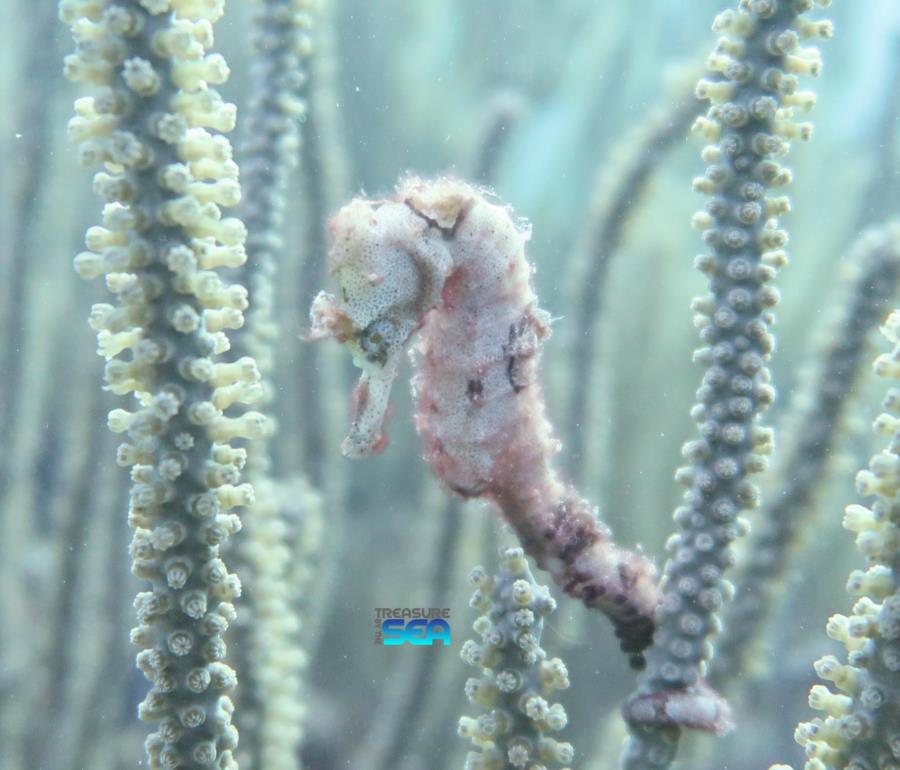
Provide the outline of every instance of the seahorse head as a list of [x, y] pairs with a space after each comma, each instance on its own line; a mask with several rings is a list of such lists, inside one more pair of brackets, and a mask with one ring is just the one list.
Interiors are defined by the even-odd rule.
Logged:
[[441, 286], [451, 266], [451, 259], [440, 233], [430, 222], [404, 201], [356, 199], [339, 211], [329, 224], [334, 240], [329, 256], [330, 272], [339, 286], [337, 297], [322, 291], [315, 299], [311, 309], [311, 339], [334, 337], [348, 348], [362, 374], [353, 394], [350, 432], [341, 447], [346, 457], [361, 457], [381, 451], [388, 445], [383, 425], [388, 411], [390, 391], [405, 349], [427, 313], [439, 302]]

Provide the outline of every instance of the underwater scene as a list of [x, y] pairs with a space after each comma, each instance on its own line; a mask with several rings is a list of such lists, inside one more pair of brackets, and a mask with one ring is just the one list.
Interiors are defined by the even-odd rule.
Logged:
[[895, 0], [456, 0], [0, 0], [0, 433], [7, 449], [0, 465], [0, 770], [768, 770], [900, 770], [900, 4]]

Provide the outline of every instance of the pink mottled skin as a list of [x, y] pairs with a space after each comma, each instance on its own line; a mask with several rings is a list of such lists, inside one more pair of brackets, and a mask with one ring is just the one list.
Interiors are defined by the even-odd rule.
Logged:
[[389, 201], [354, 200], [331, 220], [334, 239], [329, 265], [341, 288], [340, 300], [322, 292], [313, 303], [311, 338], [335, 337], [349, 346], [363, 373], [357, 388], [350, 432], [342, 447], [347, 456], [360, 457], [383, 449], [386, 442], [383, 427], [389, 392], [402, 356], [414, 336], [416, 427], [424, 441], [426, 458], [437, 476], [462, 497], [487, 497], [496, 503], [526, 549], [567, 593], [606, 613], [616, 626], [623, 647], [640, 666], [640, 651], [650, 643], [658, 598], [655, 567], [642, 555], [617, 547], [593, 508], [556, 474], [551, 460], [560, 447], [545, 413], [544, 397], [537, 377], [541, 346], [550, 333], [550, 316], [539, 308], [531, 283], [532, 268], [524, 253], [530, 230], [512, 219], [510, 210], [488, 200], [483, 192], [460, 181], [407, 179]]

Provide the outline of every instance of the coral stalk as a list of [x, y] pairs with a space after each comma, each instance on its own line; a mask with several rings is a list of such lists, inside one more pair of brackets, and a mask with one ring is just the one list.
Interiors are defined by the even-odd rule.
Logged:
[[552, 693], [569, 687], [568, 672], [562, 659], [548, 659], [540, 644], [545, 617], [555, 610], [556, 605], [547, 588], [535, 582], [521, 548], [508, 548], [501, 555], [501, 565], [496, 575], [488, 575], [481, 566], [472, 571], [470, 580], [476, 589], [470, 604], [482, 613], [473, 626], [481, 641], [469, 640], [461, 648], [463, 661], [479, 670], [481, 677], [467, 679], [465, 690], [469, 701], [487, 712], [477, 718], [463, 716], [459, 722], [458, 735], [470, 739], [478, 750], [468, 753], [465, 770], [513, 770], [517, 768], [547, 768], [569, 764], [574, 756], [573, 745], [555, 740], [552, 735], [567, 726], [568, 717], [562, 704], [547, 702]]
[[[856, 535], [856, 546], [867, 562], [867, 570], [854, 570], [847, 581], [847, 591], [856, 601], [849, 616], [837, 614], [829, 619], [826, 629], [828, 636], [844, 644], [848, 654], [844, 664], [833, 655], [827, 655], [815, 663], [816, 674], [831, 685], [814, 685], [809, 694], [809, 705], [825, 715], [799, 725], [794, 738], [804, 747], [807, 757], [806, 770], [855, 770], [859, 768], [895, 768], [900, 760], [900, 572], [900, 422], [900, 390], [892, 386], [884, 402], [885, 411], [875, 420], [874, 429], [889, 440], [888, 447], [873, 456], [867, 470], [861, 470], [856, 477], [858, 494], [875, 499], [868, 507], [854, 503], [846, 508], [842, 526]], [[900, 311], [894, 311], [882, 331], [894, 349], [877, 357], [874, 367], [878, 376], [900, 381]]]
[[584, 224], [575, 245], [572, 262], [578, 274], [571, 291], [574, 308], [573, 338], [571, 357], [579, 371], [571, 378], [564, 424], [568, 441], [568, 458], [574, 478], [580, 480], [583, 475], [585, 444], [589, 428], [587, 422], [595, 363], [599, 357], [598, 322], [603, 315], [605, 286], [613, 259], [622, 246], [628, 224], [637, 209], [655, 171], [676, 142], [684, 137], [699, 111], [696, 99], [691, 95], [679, 99], [666, 109], [658, 110], [643, 118], [635, 131], [629, 134], [621, 145], [616, 145], [608, 163], [604, 164], [590, 201]]
[[654, 566], [643, 556], [618, 547], [592, 507], [559, 478], [550, 461], [559, 448], [546, 417], [543, 394], [537, 376], [541, 345], [550, 333], [550, 316], [539, 308], [531, 284], [532, 269], [523, 252], [530, 231], [513, 220], [508, 209], [490, 202], [478, 189], [446, 178], [431, 183], [411, 178], [401, 184], [392, 200], [354, 200], [330, 223], [335, 239], [330, 256], [331, 270], [340, 284], [341, 300], [321, 292], [312, 307], [312, 338], [334, 337], [347, 345], [363, 374], [354, 393], [354, 415], [342, 449], [348, 457], [361, 457], [381, 450], [388, 444], [384, 428], [390, 390], [403, 354], [414, 333], [419, 332], [415, 378], [416, 424], [434, 473], [451, 489], [466, 498], [485, 496], [497, 504], [525, 548], [567, 593], [608, 614], [635, 666], [650, 638], [657, 599]]
[[259, 372], [251, 357], [225, 363], [218, 358], [230, 348], [227, 330], [241, 327], [248, 294], [243, 285], [224, 285], [217, 271], [243, 264], [245, 227], [239, 220], [222, 216], [221, 207], [237, 204], [241, 193], [229, 142], [218, 133], [232, 130], [236, 113], [211, 86], [225, 82], [229, 72], [223, 57], [210, 53], [213, 23], [223, 14], [223, 0], [143, 0], [137, 1], [61, 0], [60, 16], [72, 29], [77, 51], [66, 59], [66, 76], [95, 87], [94, 95], [77, 100], [69, 131], [84, 165], [104, 167], [94, 177], [94, 188], [105, 201], [102, 226], [88, 229], [85, 250], [75, 258], [75, 268], [83, 278], [103, 277], [118, 303], [94, 305], [89, 323], [98, 332], [98, 352], [106, 359], [105, 376], [109, 391], [133, 398], [133, 410], [115, 409], [108, 416], [109, 429], [129, 437], [118, 449], [117, 463], [131, 468], [130, 510], [132, 571], [151, 585], [135, 599], [139, 623], [130, 636], [141, 649], [136, 663], [153, 686], [138, 710], [141, 719], [158, 724], [146, 743], [150, 768], [233, 768], [238, 733], [231, 723], [234, 672], [225, 662], [224, 633], [236, 615], [233, 601], [240, 593], [240, 582], [219, 556], [220, 545], [241, 527], [234, 509], [253, 503], [253, 487], [239, 482], [246, 451], [230, 446], [233, 439], [257, 439], [269, 432], [268, 420], [256, 411], [229, 417], [232, 406], [253, 401], [259, 394]]
[[300, 139], [299, 125], [306, 115], [305, 89], [307, 81], [306, 63], [312, 51], [311, 30], [315, 0], [260, 0], [254, 14], [253, 99], [250, 103], [239, 149], [244, 195], [240, 211], [248, 232], [246, 246], [248, 261], [244, 269], [252, 301], [247, 317], [247, 332], [239, 335], [265, 375], [272, 369], [272, 353], [270, 341], [276, 333], [272, 319], [273, 292], [272, 281], [284, 253], [283, 217], [289, 172], [298, 164]]
[[[329, 212], [345, 199], [351, 189], [348, 153], [344, 136], [342, 102], [338, 86], [341, 81], [340, 62], [336, 33], [338, 9], [335, 0], [317, 0], [314, 55], [308, 60], [307, 107], [304, 121], [298, 184], [303, 210], [300, 232], [303, 254], [286, 300], [290, 306], [306, 309], [325, 281], [328, 244], [327, 223]], [[330, 391], [344, 389], [350, 367], [337, 366], [327, 352], [318, 346], [304, 345], [298, 351], [290, 350], [283, 364], [296, 388], [294, 397], [285, 401], [282, 411], [285, 425], [282, 456], [287, 468], [301, 467], [314, 485], [329, 496], [330, 517], [344, 508], [343, 497], [350, 494], [338, 471], [344, 464], [334, 461], [326, 448], [327, 424], [339, 417], [344, 404], [325, 397]]]
[[765, 467], [765, 455], [771, 451], [771, 432], [756, 423], [774, 397], [766, 365], [775, 342], [769, 330], [778, 293], [767, 285], [785, 261], [786, 232], [777, 228], [777, 216], [789, 210], [788, 198], [767, 195], [767, 189], [786, 185], [792, 175], [775, 160], [787, 152], [790, 140], [810, 137], [812, 125], [793, 121], [793, 110], [811, 108], [815, 96], [797, 90], [797, 74], [817, 75], [822, 66], [817, 49], [800, 47], [800, 39], [831, 35], [829, 23], [808, 21], [801, 13], [812, 6], [811, 0], [741, 0], [737, 10], [718, 15], [712, 28], [723, 35], [707, 62], [713, 77], [699, 81], [696, 94], [712, 103], [707, 115], [696, 120], [695, 130], [711, 142], [701, 153], [709, 168], [694, 183], [695, 190], [712, 197], [706, 208], [695, 215], [694, 224], [701, 229], [709, 252], [697, 258], [697, 267], [709, 277], [710, 294], [693, 302], [702, 343], [694, 358], [706, 368], [692, 413], [700, 435], [682, 448], [688, 463], [675, 477], [687, 487], [682, 506], [673, 514], [680, 531], [670, 538], [653, 646], [647, 652], [647, 674], [623, 711], [633, 733], [623, 757], [624, 769], [667, 767], [673, 759], [681, 727], [722, 733], [730, 728], [730, 712], [724, 701], [703, 680], [712, 651], [711, 639], [720, 628], [719, 612], [734, 590], [723, 574], [735, 560], [730, 544], [747, 527], [738, 514], [757, 505], [758, 491], [748, 478]]
[[[313, 0], [260, 0], [254, 14], [253, 100], [249, 106], [240, 151], [244, 197], [240, 212], [248, 231], [246, 249], [249, 257], [241, 275], [248, 286], [252, 302], [245, 327], [237, 335], [235, 347], [252, 355], [264, 379], [263, 404], [272, 400], [273, 341], [278, 335], [273, 318], [275, 301], [273, 279], [279, 272], [284, 258], [283, 215], [289, 171], [297, 164], [300, 138], [299, 124], [305, 114], [306, 61], [310, 55]], [[243, 705], [250, 714], [242, 748], [251, 758], [251, 766], [271, 770], [292, 770], [300, 766], [299, 747], [303, 729], [302, 673], [307, 657], [300, 643], [301, 620], [286, 577], [296, 553], [288, 541], [290, 529], [279, 517], [282, 489], [270, 478], [271, 462], [269, 442], [265, 438], [248, 443], [247, 476], [257, 495], [248, 517], [244, 537], [238, 552], [247, 587], [246, 650], [249, 660], [242, 690]]]
[[494, 184], [503, 154], [510, 137], [526, 111], [526, 101], [517, 91], [501, 90], [494, 94], [487, 104], [479, 138], [477, 142], [471, 163], [472, 178], [482, 185], [490, 185]]

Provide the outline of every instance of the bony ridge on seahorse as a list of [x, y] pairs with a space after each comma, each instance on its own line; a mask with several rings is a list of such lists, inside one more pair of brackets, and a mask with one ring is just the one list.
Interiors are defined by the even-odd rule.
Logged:
[[427, 460], [438, 477], [462, 497], [485, 496], [496, 503], [526, 549], [567, 593], [604, 612], [613, 622], [622, 645], [636, 667], [642, 666], [641, 651], [650, 643], [658, 597], [655, 566], [641, 554], [618, 547], [590, 504], [559, 478], [550, 461], [561, 445], [553, 436], [537, 374], [542, 342], [549, 336], [550, 315], [540, 309], [530, 281], [533, 270], [523, 252], [531, 230], [512, 218], [510, 209], [489, 200], [485, 192], [463, 182], [447, 178], [429, 181], [409, 177], [401, 182], [392, 198], [372, 201], [357, 198], [342, 209], [329, 223], [334, 239], [329, 268], [340, 286], [340, 298], [321, 291], [311, 308], [311, 340], [333, 337], [347, 346], [363, 373], [354, 391], [352, 424], [341, 450], [354, 459], [383, 450], [387, 444], [384, 427], [391, 387], [404, 353], [415, 337], [413, 386], [416, 426], [425, 443]]

